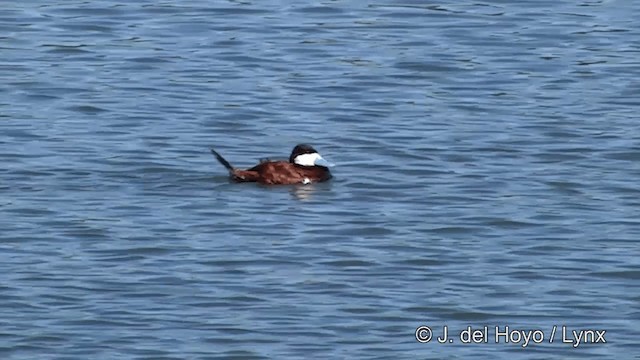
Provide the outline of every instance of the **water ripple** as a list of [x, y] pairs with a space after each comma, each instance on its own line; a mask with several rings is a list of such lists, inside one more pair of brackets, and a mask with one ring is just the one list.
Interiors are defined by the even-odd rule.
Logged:
[[[638, 4], [606, 1], [571, 3], [517, 1], [506, 3], [444, 1], [436, 5], [417, 1], [360, 3], [356, 1], [283, 4], [274, 2], [228, 1], [217, 5], [201, 1], [116, 3], [108, 0], [85, 3], [55, 1], [41, 6], [19, 1], [0, 9], [2, 51], [0, 66], [0, 112], [4, 137], [0, 138], [0, 226], [1, 274], [0, 354], [9, 359], [54, 358], [81, 359], [92, 353], [105, 358], [157, 359], [300, 358], [302, 353], [324, 358], [386, 358], [399, 354], [419, 358], [513, 358], [585, 357], [618, 359], [637, 352], [640, 263], [637, 258], [639, 191], [635, 180], [640, 176], [637, 119], [639, 81]], [[332, 182], [308, 186], [272, 187], [229, 183], [224, 169], [209, 155], [213, 146], [238, 167], [250, 166], [263, 157], [286, 158], [295, 143], [309, 142], [337, 165]], [[574, 348], [562, 343], [531, 344], [526, 350], [516, 344], [418, 344], [414, 338], [414, 329], [423, 324], [455, 331], [488, 325], [549, 331], [553, 325], [606, 330], [608, 343]]]

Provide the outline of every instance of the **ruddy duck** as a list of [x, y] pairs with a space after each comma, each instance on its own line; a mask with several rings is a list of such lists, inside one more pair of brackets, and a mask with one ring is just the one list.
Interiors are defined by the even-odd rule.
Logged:
[[305, 184], [328, 181], [332, 176], [328, 168], [333, 165], [322, 158], [318, 152], [311, 146], [304, 144], [299, 144], [293, 150], [288, 161], [274, 161], [267, 159], [262, 159], [259, 164], [246, 170], [236, 169], [232, 165], [213, 149], [210, 150], [220, 163], [228, 169], [231, 179], [237, 182], [257, 182], [263, 184], [276, 185]]

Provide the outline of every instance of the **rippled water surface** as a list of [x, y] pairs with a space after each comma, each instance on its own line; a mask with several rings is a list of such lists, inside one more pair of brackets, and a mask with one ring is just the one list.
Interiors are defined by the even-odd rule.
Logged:
[[[640, 352], [640, 118], [640, 2], [619, 0], [551, 1], [221, 1], [59, 1], [6, 1], [0, 8], [0, 355], [4, 359], [468, 359], [637, 359]], [[253, 165], [260, 157], [287, 157], [294, 144], [310, 142], [330, 161], [337, 163], [332, 182], [305, 186], [270, 187], [229, 183], [224, 169], [208, 152], [213, 146], [238, 167]], [[543, 331], [543, 343], [495, 343], [495, 327]], [[562, 344], [561, 325], [570, 330], [606, 330], [606, 344]], [[469, 327], [489, 330], [487, 343], [463, 344], [458, 334]], [[433, 328], [432, 342], [419, 344], [414, 333], [422, 325]], [[452, 343], [436, 343], [446, 324]], [[548, 342], [555, 324], [559, 332]]]

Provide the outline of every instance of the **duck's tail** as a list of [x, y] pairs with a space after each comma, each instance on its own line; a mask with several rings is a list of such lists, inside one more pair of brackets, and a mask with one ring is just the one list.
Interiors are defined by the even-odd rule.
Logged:
[[235, 168], [225, 159], [217, 152], [213, 149], [211, 149], [212, 154], [216, 157], [216, 158], [229, 172], [229, 173], [233, 175]]

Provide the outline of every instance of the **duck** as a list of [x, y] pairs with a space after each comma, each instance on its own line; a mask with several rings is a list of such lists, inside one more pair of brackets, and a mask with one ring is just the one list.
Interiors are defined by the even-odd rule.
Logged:
[[228, 171], [231, 180], [238, 183], [249, 182], [254, 182], [266, 185], [279, 185], [308, 184], [324, 182], [331, 179], [332, 175], [329, 169], [333, 164], [325, 160], [311, 145], [305, 144], [298, 144], [293, 148], [288, 161], [282, 160], [261, 159], [257, 165], [245, 170], [235, 168], [223, 157], [213, 149], [210, 150], [216, 158]]

